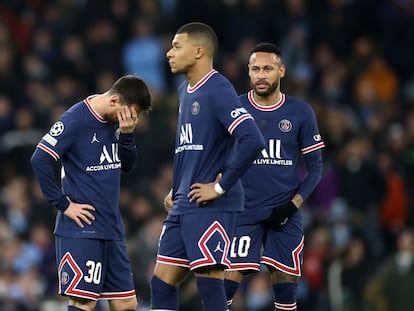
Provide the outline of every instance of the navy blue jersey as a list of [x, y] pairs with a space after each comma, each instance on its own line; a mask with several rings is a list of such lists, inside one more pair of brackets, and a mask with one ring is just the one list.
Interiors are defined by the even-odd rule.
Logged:
[[[66, 216], [59, 209], [56, 221], [55, 234], [66, 237], [75, 238], [91, 238], [113, 240], [121, 240], [124, 236], [124, 229], [119, 208], [121, 168], [124, 164], [122, 153], [135, 153], [135, 144], [132, 138], [127, 139], [129, 146], [122, 146], [118, 126], [109, 123], [99, 116], [86, 99], [76, 104], [63, 114], [39, 143], [31, 161], [37, 169], [37, 173], [42, 190], [48, 200], [58, 208], [59, 196], [67, 197], [73, 202], [92, 205], [96, 208], [92, 213], [95, 217], [91, 225], [85, 224], [84, 228], [80, 228], [74, 221]], [[41, 158], [46, 154], [61, 161], [62, 166], [62, 189], [57, 189], [58, 185], [51, 183], [51, 176], [41, 176]], [[124, 166], [131, 167], [131, 163], [127, 161]], [[134, 161], [135, 156], [125, 158]], [[124, 136], [133, 134], [120, 134]]]
[[[261, 106], [253, 99], [253, 90], [240, 96], [241, 104], [254, 118], [265, 139], [266, 146], [243, 176], [242, 181], [245, 193], [245, 212], [243, 216], [252, 220], [267, 214], [268, 216], [270, 210], [280, 204], [287, 202], [298, 192], [305, 200], [316, 186], [321, 176], [322, 164], [320, 149], [325, 146], [320, 135], [314, 113], [311, 107], [305, 103], [282, 93], [280, 101], [271, 106]], [[305, 157], [305, 162], [308, 170], [310, 182], [302, 182], [297, 171], [301, 154]]]
[[[179, 113], [174, 162], [173, 195], [174, 204], [170, 213], [174, 215], [190, 213], [221, 211], [239, 211], [243, 209], [243, 190], [239, 179], [264, 145], [263, 139], [251, 115], [243, 108], [233, 87], [227, 79], [216, 71], [212, 70], [194, 86], [190, 87], [186, 81], [178, 88], [179, 102]], [[214, 181], [218, 173], [223, 173], [223, 178], [220, 183], [226, 193], [202, 208], [198, 208], [195, 202], [189, 202], [188, 194], [193, 183], [209, 183]], [[232, 155], [234, 143], [237, 139], [241, 147]]]

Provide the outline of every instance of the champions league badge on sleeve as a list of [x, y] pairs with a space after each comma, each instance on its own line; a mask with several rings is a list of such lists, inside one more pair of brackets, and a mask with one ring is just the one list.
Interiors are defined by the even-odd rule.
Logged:
[[53, 136], [58, 136], [62, 134], [64, 130], [64, 126], [63, 122], [59, 121], [58, 121], [54, 123], [49, 132], [50, 135]]

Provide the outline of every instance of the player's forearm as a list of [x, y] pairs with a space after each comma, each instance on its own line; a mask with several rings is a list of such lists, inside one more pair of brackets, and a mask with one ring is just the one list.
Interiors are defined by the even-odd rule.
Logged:
[[131, 171], [134, 167], [135, 162], [137, 157], [137, 151], [135, 143], [135, 138], [134, 133], [129, 133], [131, 134], [120, 134], [119, 143], [119, 149], [120, 153], [121, 165], [122, 172], [127, 173]]
[[317, 150], [307, 154], [304, 157], [307, 170], [307, 173], [304, 178], [297, 192], [297, 193], [301, 195], [305, 201], [314, 190], [320, 181], [322, 176], [323, 166], [322, 158], [320, 150]]
[[238, 139], [238, 144], [234, 160], [229, 165], [224, 173], [222, 178], [219, 183], [224, 190], [228, 190], [247, 170], [259, 153], [266, 146], [262, 135], [252, 119], [251, 121], [246, 121], [235, 130], [240, 132], [234, 133]]
[[63, 213], [67, 209], [69, 205], [69, 201], [67, 200], [66, 196], [61, 190], [56, 180], [54, 168], [55, 161], [52, 157], [41, 150], [36, 149], [31, 158], [31, 164], [35, 174], [37, 178], [41, 189], [45, 197], [49, 202]]

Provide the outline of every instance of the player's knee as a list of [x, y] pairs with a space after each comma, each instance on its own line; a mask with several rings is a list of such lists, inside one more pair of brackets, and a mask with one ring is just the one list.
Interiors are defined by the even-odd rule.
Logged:
[[97, 303], [96, 301], [82, 298], [74, 297], [70, 297], [69, 300], [69, 306], [72, 306], [77, 308], [81, 310], [89, 311], [93, 311], [94, 310]]
[[109, 301], [110, 310], [113, 311], [126, 311], [135, 310], [137, 306], [137, 299], [135, 298], [130, 298], [126, 299], [114, 300]]
[[194, 271], [196, 277], [207, 277], [211, 278], [224, 279], [225, 271], [224, 272], [225, 267], [221, 265], [213, 265], [215, 266], [210, 266], [199, 268]]
[[239, 271], [233, 270], [235, 271], [225, 271], [225, 279], [233, 281], [239, 283], [243, 280], [244, 274]]
[[178, 286], [181, 284], [188, 272], [188, 269], [183, 267], [170, 265], [166, 264], [157, 263], [154, 270], [154, 275], [160, 280], [172, 286]]
[[274, 270], [271, 270], [271, 278], [272, 284], [289, 283], [299, 283], [300, 279], [298, 276], [291, 275], [276, 269], [272, 269]]

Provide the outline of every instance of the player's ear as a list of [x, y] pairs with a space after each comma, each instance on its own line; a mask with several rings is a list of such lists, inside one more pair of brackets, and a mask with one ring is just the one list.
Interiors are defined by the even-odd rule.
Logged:
[[247, 65], [249, 78], [252, 79], [253, 75], [251, 73], [251, 65], [249, 64]]
[[279, 77], [282, 78], [284, 77], [286, 72], [286, 68], [284, 64], [282, 64], [279, 69]]
[[200, 59], [204, 54], [205, 52], [203, 47], [201, 46], [197, 46], [195, 50], [195, 57], [196, 59]]
[[119, 103], [120, 103], [120, 96], [118, 95], [111, 95], [109, 101], [110, 105], [113, 106]]

